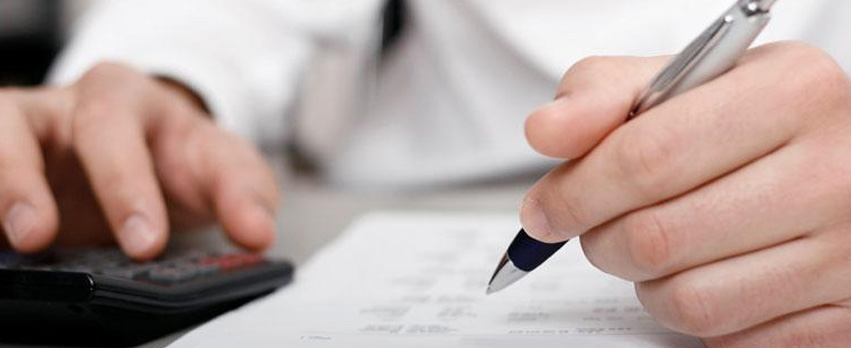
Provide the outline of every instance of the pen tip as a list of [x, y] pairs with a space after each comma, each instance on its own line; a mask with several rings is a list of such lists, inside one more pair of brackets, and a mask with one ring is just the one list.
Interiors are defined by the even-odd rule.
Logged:
[[491, 278], [486, 291], [486, 294], [491, 294], [502, 290], [515, 282], [527, 274], [527, 272], [517, 268], [506, 254], [500, 262]]

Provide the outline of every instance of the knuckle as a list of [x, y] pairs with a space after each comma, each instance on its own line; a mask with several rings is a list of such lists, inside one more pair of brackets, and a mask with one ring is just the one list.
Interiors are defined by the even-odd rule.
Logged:
[[563, 75], [559, 85], [559, 95], [571, 94], [571, 89], [581, 85], [583, 81], [594, 81], [599, 79], [603, 76], [610, 76], [615, 72], [619, 72], [624, 68], [617, 61], [616, 57], [598, 56], [589, 56], [578, 61], [571, 66]]
[[88, 100], [84, 103], [79, 104], [76, 108], [74, 115], [71, 120], [72, 137], [76, 139], [86, 136], [86, 132], [103, 127], [105, 122], [114, 115], [119, 113], [113, 104], [105, 98], [94, 98]]
[[575, 74], [593, 73], [602, 71], [605, 72], [617, 66], [614, 62], [614, 58], [603, 56], [589, 56], [578, 61], [569, 69], [565, 75], [565, 77]]
[[110, 61], [102, 61], [97, 63], [84, 73], [80, 80], [93, 80], [112, 79], [128, 72], [130, 68], [123, 64]]
[[851, 85], [843, 70], [835, 62], [831, 61], [814, 67], [813, 79], [809, 91], [816, 91], [815, 95], [822, 96], [817, 103], [822, 106], [832, 109], [847, 108], [848, 104], [851, 99]]
[[721, 327], [721, 320], [712, 312], [713, 305], [710, 296], [706, 290], [692, 283], [684, 281], [679, 281], [674, 284], [670, 294], [669, 302], [674, 315], [673, 322], [674, 328], [684, 333], [700, 337], [710, 337], [719, 335], [718, 329]]
[[125, 64], [114, 62], [106, 61], [98, 63], [85, 72], [75, 85], [79, 88], [78, 93], [85, 95], [92, 95], [100, 97], [108, 97], [114, 99], [134, 100], [153, 91], [155, 83], [146, 75]]
[[833, 63], [833, 59], [824, 51], [817, 47], [801, 41], [788, 41], [779, 43], [778, 44], [778, 51], [781, 51], [781, 59], [785, 59], [786, 64], [795, 64], [797, 67], [806, 69], [819, 66], [828, 63]]
[[615, 153], [617, 163], [628, 185], [631, 185], [638, 195], [645, 198], [651, 198], [659, 195], [658, 190], [673, 179], [672, 175], [678, 171], [676, 169], [679, 165], [678, 152], [684, 144], [674, 133], [665, 131], [663, 127], [659, 127], [654, 131], [647, 131], [639, 132], [634, 129], [625, 132], [616, 146]]
[[627, 246], [628, 259], [632, 266], [645, 275], [653, 278], [664, 275], [675, 261], [672, 254], [670, 230], [666, 226], [658, 213], [651, 209], [628, 215], [624, 219], [624, 239]]
[[808, 95], [808, 103], [822, 107], [828, 107], [847, 104], [851, 89], [847, 75], [840, 65], [827, 53], [818, 48], [802, 42], [787, 42], [780, 44], [783, 52], [783, 64], [787, 67], [786, 71], [793, 75], [789, 77], [797, 83], [791, 84], [794, 88], [781, 89], [781, 97], [789, 97], [780, 100], [801, 100], [800, 95]]

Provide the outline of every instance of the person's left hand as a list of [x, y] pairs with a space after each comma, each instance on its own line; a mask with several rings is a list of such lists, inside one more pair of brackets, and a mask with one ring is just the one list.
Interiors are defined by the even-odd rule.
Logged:
[[573, 160], [553, 170], [531, 189], [520, 212], [525, 231], [539, 240], [554, 242], [580, 236], [585, 254], [598, 269], [636, 283], [638, 298], [658, 322], [677, 331], [701, 337], [708, 347], [851, 347], [851, 85], [844, 71], [823, 51], [798, 43], [779, 43], [751, 49], [735, 69], [714, 80], [659, 105], [627, 123], [622, 123], [645, 85], [666, 62], [668, 58], [592, 58], [575, 65], [563, 78], [556, 101], [534, 112], [527, 121], [527, 139], [542, 154]]
[[250, 250], [258, 251], [271, 246], [275, 237], [275, 216], [280, 202], [280, 190], [269, 165], [252, 144], [216, 125], [196, 93], [175, 81], [161, 79], [121, 63], [103, 62], [92, 67], [74, 83], [62, 87], [0, 88], [0, 233], [0, 252], [8, 246], [21, 253], [39, 252], [56, 243], [65, 246], [103, 246], [116, 242], [127, 255], [138, 261], [152, 260], [166, 249], [170, 233], [219, 223], [231, 241]]

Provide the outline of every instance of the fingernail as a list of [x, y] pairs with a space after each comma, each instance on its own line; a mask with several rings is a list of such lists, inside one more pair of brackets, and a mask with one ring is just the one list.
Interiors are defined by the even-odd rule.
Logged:
[[126, 220], [119, 232], [119, 241], [122, 245], [127, 253], [133, 255], [139, 255], [147, 253], [153, 247], [157, 240], [157, 233], [152, 224], [146, 218], [138, 214], [132, 216]]
[[520, 211], [520, 217], [521, 223], [525, 231], [531, 236], [540, 240], [544, 239], [553, 233], [548, 219], [546, 215], [537, 200], [527, 198], [524, 201]]
[[22, 240], [26, 239], [37, 223], [37, 217], [34, 209], [29, 204], [23, 203], [16, 203], [8, 212], [4, 220], [4, 227], [10, 240], [13, 245], [18, 245]]

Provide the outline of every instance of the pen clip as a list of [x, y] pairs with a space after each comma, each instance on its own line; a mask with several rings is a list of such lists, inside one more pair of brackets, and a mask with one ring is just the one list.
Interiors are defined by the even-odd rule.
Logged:
[[627, 120], [631, 120], [658, 103], [668, 97], [668, 93], [694, 68], [696, 64], [704, 58], [729, 30], [734, 20], [733, 16], [727, 15], [720, 18], [708, 28], [685, 48], [681, 53], [677, 55], [671, 63], [655, 77], [649, 88], [644, 92], [629, 114]]

